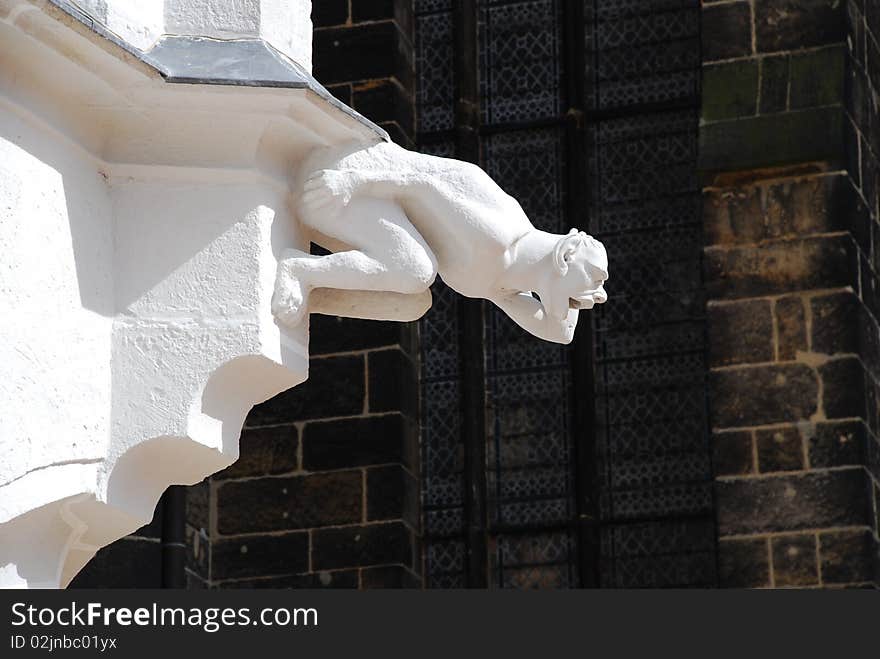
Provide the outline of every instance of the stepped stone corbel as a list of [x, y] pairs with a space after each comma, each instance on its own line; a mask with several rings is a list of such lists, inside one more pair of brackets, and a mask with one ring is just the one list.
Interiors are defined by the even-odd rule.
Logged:
[[[97, 550], [148, 522], [160, 495], [171, 484], [193, 484], [237, 460], [240, 425], [252, 406], [308, 378], [308, 313], [394, 320], [418, 319], [430, 306], [429, 287], [437, 274], [462, 295], [489, 299], [535, 336], [562, 343], [571, 341], [579, 310], [606, 301], [607, 257], [601, 244], [579, 231], [559, 236], [535, 230], [517, 203], [475, 165], [412, 153], [391, 144], [385, 132], [333, 98], [309, 73], [309, 1], [254, 0], [228, 25], [200, 23], [181, 0], [135, 3], [124, 0], [0, 0], [0, 361], [5, 371], [0, 386], [0, 587], [65, 587]], [[289, 12], [290, 34], [277, 34], [277, 11]], [[324, 257], [308, 254], [312, 240], [332, 251]]]

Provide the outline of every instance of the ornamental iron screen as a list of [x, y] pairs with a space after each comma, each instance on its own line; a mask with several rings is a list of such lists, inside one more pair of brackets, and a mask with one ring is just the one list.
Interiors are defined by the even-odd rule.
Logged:
[[[699, 9], [696, 0], [494, 1], [417, 0], [416, 5], [419, 147], [423, 152], [476, 159], [521, 205], [538, 228], [561, 233], [573, 226], [591, 230], [606, 243], [612, 265], [609, 302], [583, 318], [574, 347], [538, 342], [489, 304], [476, 315], [481, 327], [475, 334], [454, 293], [439, 282], [434, 286], [434, 307], [422, 322], [422, 481], [426, 587], [617, 587], [712, 585], [715, 581], [715, 536], [706, 420], [703, 301], [700, 277], [701, 232], [700, 195], [696, 174], [699, 67]], [[469, 118], [461, 103], [468, 65], [479, 70], [472, 100], [480, 110]], [[469, 441], [462, 421], [475, 413], [468, 390], [476, 392], [485, 433]], [[462, 148], [462, 124], [471, 121], [473, 149]], [[481, 370], [468, 369], [476, 354]]]

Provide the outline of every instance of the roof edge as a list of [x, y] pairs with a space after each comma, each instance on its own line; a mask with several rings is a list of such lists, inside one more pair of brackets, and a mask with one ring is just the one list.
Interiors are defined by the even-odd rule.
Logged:
[[112, 31], [78, 5], [69, 0], [44, 0], [49, 4], [81, 24], [96, 35], [138, 60], [156, 72], [169, 84], [193, 84], [272, 88], [307, 89], [336, 109], [354, 120], [383, 141], [391, 141], [386, 131], [334, 96], [300, 65], [260, 38], [248, 38], [224, 40], [201, 36], [163, 35], [149, 51], [142, 51]]

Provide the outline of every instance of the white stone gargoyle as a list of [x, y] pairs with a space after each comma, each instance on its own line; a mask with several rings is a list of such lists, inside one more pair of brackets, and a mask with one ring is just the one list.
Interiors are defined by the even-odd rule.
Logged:
[[[489, 299], [525, 330], [542, 339], [565, 344], [572, 342], [580, 308], [585, 310], [608, 300], [603, 286], [609, 275], [606, 249], [599, 241], [573, 228], [566, 236], [536, 230], [516, 200], [504, 192], [482, 169], [470, 163], [411, 152], [388, 141], [370, 145], [361, 143], [319, 150], [306, 159], [299, 178], [302, 182], [297, 207], [300, 222], [317, 233], [314, 241], [335, 251], [322, 256], [286, 249], [279, 263], [272, 309], [280, 324], [295, 328], [308, 312], [319, 310], [308, 303], [313, 289], [362, 292], [361, 311], [355, 301], [345, 311], [348, 316], [412, 318], [421, 315], [430, 305], [430, 287], [438, 273], [446, 284], [466, 297]], [[376, 307], [396, 299], [403, 309], [382, 311]], [[338, 298], [328, 305], [326, 297], [318, 307], [345, 308]]]

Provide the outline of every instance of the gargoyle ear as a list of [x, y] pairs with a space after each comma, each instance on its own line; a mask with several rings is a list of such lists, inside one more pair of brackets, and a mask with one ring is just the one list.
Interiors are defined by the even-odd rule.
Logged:
[[557, 243], [554, 250], [554, 263], [560, 275], [563, 276], [567, 273], [571, 260], [577, 249], [576, 238], [578, 233], [578, 229], [572, 229], [568, 234], [560, 239]]

